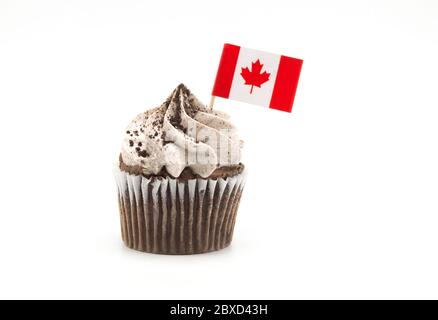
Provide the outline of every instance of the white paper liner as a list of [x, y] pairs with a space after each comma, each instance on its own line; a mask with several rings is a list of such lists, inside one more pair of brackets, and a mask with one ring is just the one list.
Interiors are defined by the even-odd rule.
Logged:
[[118, 189], [122, 239], [128, 247], [145, 252], [168, 254], [193, 254], [218, 250], [226, 247], [231, 243], [238, 207], [246, 179], [246, 172], [231, 177], [214, 179], [196, 179], [182, 180], [170, 178], [150, 179], [121, 171], [117, 166], [115, 173]]

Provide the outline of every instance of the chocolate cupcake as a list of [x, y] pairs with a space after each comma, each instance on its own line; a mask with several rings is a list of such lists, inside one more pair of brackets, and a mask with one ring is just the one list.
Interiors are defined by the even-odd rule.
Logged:
[[193, 254], [218, 250], [226, 247], [231, 243], [237, 212], [245, 181], [244, 165], [240, 162], [242, 142], [238, 137], [236, 128], [229, 122], [227, 115], [204, 105], [181, 83], [162, 105], [138, 115], [127, 128], [116, 172], [116, 177], [118, 188], [122, 238], [125, 244], [130, 248], [145, 252], [165, 254]]

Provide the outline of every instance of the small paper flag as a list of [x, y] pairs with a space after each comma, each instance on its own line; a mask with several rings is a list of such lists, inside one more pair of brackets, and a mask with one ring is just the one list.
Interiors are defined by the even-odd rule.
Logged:
[[214, 96], [241, 101], [287, 112], [291, 112], [301, 70], [303, 60], [282, 55], [278, 55], [242, 47], [230, 44], [225, 44], [223, 50], [212, 94]]

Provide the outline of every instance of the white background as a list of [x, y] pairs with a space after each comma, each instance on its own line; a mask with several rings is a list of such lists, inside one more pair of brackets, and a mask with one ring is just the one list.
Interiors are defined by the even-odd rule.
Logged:
[[[0, 1], [0, 298], [368, 298], [438, 298], [438, 152], [437, 148], [438, 126], [438, 5], [436, 1], [219, 1], [215, 3], [208, 1]], [[185, 83], [201, 100], [208, 102], [224, 42], [305, 59], [292, 114], [217, 98], [215, 107], [230, 114], [245, 141], [244, 159], [250, 174], [241, 204], [233, 244], [222, 252], [193, 256], [163, 256], [138, 253], [125, 248], [121, 242], [115, 183], [112, 173], [126, 125], [137, 113], [161, 103], [180, 81]]]

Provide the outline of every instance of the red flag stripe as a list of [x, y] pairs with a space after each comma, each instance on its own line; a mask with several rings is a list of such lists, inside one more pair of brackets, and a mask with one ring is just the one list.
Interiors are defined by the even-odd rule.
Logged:
[[224, 46], [214, 86], [213, 91], [211, 95], [226, 98], [230, 97], [229, 96], [235, 70], [240, 51], [240, 47], [235, 45], [229, 44], [224, 44]]
[[277, 74], [273, 91], [271, 98], [269, 107], [271, 108], [288, 112], [291, 112], [296, 91], [303, 60], [293, 58], [285, 56], [281, 56], [280, 60]]

